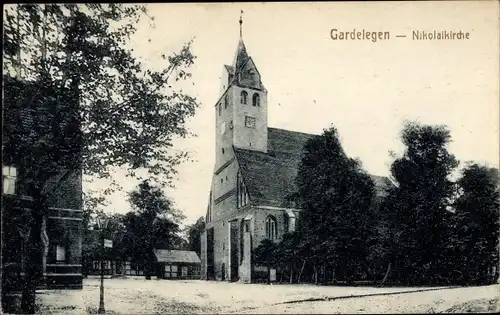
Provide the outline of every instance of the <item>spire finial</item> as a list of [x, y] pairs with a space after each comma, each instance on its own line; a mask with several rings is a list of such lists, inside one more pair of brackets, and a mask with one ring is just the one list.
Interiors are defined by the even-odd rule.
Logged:
[[240, 26], [240, 40], [242, 37], [242, 25], [243, 21], [242, 18], [242, 14], [245, 12], [242, 10], [241, 9], [239, 22]]

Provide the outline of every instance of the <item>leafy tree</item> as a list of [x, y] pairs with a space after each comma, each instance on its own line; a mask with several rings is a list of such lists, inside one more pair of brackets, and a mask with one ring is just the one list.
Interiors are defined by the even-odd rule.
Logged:
[[184, 218], [173, 206], [172, 201], [165, 196], [163, 191], [160, 187], [154, 186], [150, 181], [144, 181], [138, 185], [138, 189], [131, 192], [129, 196], [130, 202], [135, 211], [128, 214], [125, 218], [125, 223], [126, 231], [125, 242], [130, 251], [130, 255], [138, 260], [145, 260], [146, 266], [146, 279], [150, 280], [155, 260], [154, 249], [161, 248], [169, 248], [179, 231], [179, 223]]
[[68, 177], [83, 170], [85, 175], [111, 178], [111, 167], [122, 167], [133, 177], [139, 169], [147, 169], [148, 175], [163, 183], [171, 183], [177, 165], [187, 156], [184, 152], [171, 153], [172, 138], [188, 136], [184, 121], [194, 114], [198, 104], [195, 99], [174, 86], [174, 82], [191, 78], [188, 69], [196, 58], [190, 53], [190, 42], [179, 53], [161, 57], [166, 60], [164, 69], [155, 72], [138, 59], [127, 45], [141, 17], [148, 14], [144, 6], [113, 4], [45, 4], [23, 4], [6, 6], [4, 18], [4, 78], [17, 78], [5, 87], [4, 158], [16, 156], [15, 164], [23, 171], [29, 194], [35, 201], [29, 243], [31, 247], [27, 261], [22, 303], [23, 313], [35, 312], [35, 287], [36, 275], [42, 260], [42, 244], [40, 236], [49, 196]]
[[201, 235], [203, 232], [205, 228], [205, 224], [204, 217], [200, 217], [194, 224], [187, 226], [186, 230], [187, 232], [188, 242], [188, 246], [189, 250], [195, 251], [200, 257], [201, 253]]
[[448, 152], [447, 146], [451, 140], [450, 131], [444, 126], [421, 125], [415, 122], [407, 122], [403, 129], [401, 139], [406, 148], [404, 154], [395, 160], [391, 166], [391, 173], [397, 184], [397, 188], [393, 189], [389, 195], [385, 210], [393, 219], [393, 225], [398, 228], [393, 234], [394, 239], [393, 258], [399, 273], [398, 278], [407, 283], [417, 284], [441, 282], [445, 270], [441, 267], [441, 263], [447, 259], [443, 255], [443, 245], [445, 234], [450, 224], [448, 206], [455, 187], [448, 177], [458, 164], [454, 156]]
[[294, 273], [296, 266], [300, 261], [298, 257], [300, 245], [301, 238], [299, 232], [290, 232], [283, 235], [281, 242], [279, 243], [275, 253], [277, 262], [282, 268], [282, 270], [288, 269], [290, 271], [289, 280], [290, 283], [293, 283]]
[[254, 263], [258, 265], [266, 266], [267, 270], [267, 283], [270, 284], [271, 278], [270, 279], [271, 273], [271, 267], [276, 263], [276, 259], [277, 255], [276, 254], [278, 246], [276, 243], [268, 239], [263, 239], [258, 247], [254, 249], [253, 256]]
[[397, 187], [391, 186], [389, 189], [388, 194], [373, 207], [375, 220], [372, 221], [373, 228], [369, 248], [369, 253], [368, 260], [374, 281], [381, 275], [382, 279], [380, 285], [384, 285], [389, 278], [393, 270], [393, 266], [396, 260], [399, 237], [401, 233], [400, 227], [397, 223], [397, 218], [393, 217], [398, 213], [393, 211], [392, 207], [395, 203], [394, 199], [396, 195]]
[[491, 273], [492, 267], [498, 266], [498, 247], [500, 227], [499, 219], [500, 197], [498, 170], [475, 164], [470, 164], [462, 170], [462, 175], [457, 182], [459, 189], [459, 195], [454, 204], [456, 224], [454, 243], [449, 244], [456, 249], [457, 254], [453, 259], [461, 276], [459, 280], [463, 283], [488, 284], [494, 283], [498, 277], [498, 270], [495, 274]]
[[359, 266], [359, 262], [364, 260], [367, 255], [367, 246], [366, 242], [370, 233], [370, 213], [371, 205], [374, 195], [374, 185], [368, 174], [362, 170], [359, 161], [348, 157], [343, 150], [339, 140], [337, 130], [332, 127], [324, 131], [322, 135], [310, 139], [305, 145], [304, 152], [297, 175], [298, 199], [300, 207], [304, 210], [301, 216], [301, 230], [303, 234], [304, 247], [309, 252], [308, 260], [312, 262], [315, 273], [315, 282], [317, 283], [317, 268], [334, 259], [339, 263], [346, 274], [348, 281], [352, 281], [355, 272]]

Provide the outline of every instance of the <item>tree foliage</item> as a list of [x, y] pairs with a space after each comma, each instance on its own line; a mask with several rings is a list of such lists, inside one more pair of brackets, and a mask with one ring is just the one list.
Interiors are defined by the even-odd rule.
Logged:
[[299, 282], [303, 271], [310, 281], [312, 273], [315, 283], [325, 282], [326, 278], [342, 278], [350, 282], [370, 276], [372, 280], [384, 284], [387, 280], [408, 285], [491, 284], [498, 279], [499, 202], [500, 186], [498, 170], [470, 162], [463, 170], [457, 181], [452, 180], [452, 172], [458, 167], [458, 160], [447, 150], [452, 136], [446, 126], [423, 125], [415, 122], [408, 122], [404, 126], [400, 137], [406, 149], [401, 156], [396, 156], [390, 168], [394, 186], [389, 184], [387, 191], [374, 190], [374, 185], [368, 175], [362, 171], [358, 161], [349, 158], [342, 149], [336, 130], [332, 128], [306, 143], [297, 178], [298, 193], [295, 197], [301, 210], [298, 232], [284, 235], [275, 249], [269, 244], [261, 244], [256, 254], [260, 261], [299, 273]]
[[453, 205], [455, 209], [454, 220], [455, 224], [451, 234], [451, 238], [448, 243], [449, 252], [454, 262], [455, 276], [459, 279], [453, 279], [462, 283], [477, 284], [494, 283], [498, 278], [498, 244], [500, 236], [500, 225], [499, 220], [500, 198], [498, 169], [491, 168], [471, 163], [462, 170], [461, 176], [457, 182], [458, 188], [458, 195]]
[[267, 278], [267, 282], [270, 283], [270, 270], [272, 266], [276, 264], [277, 258], [278, 244], [273, 241], [268, 239], [264, 239], [254, 250], [253, 257], [253, 262], [258, 265], [266, 267], [268, 276]]
[[172, 201], [165, 196], [162, 189], [148, 181], [142, 181], [136, 190], [132, 191], [129, 196], [131, 205], [135, 211], [127, 214], [124, 220], [126, 233], [124, 237], [125, 247], [129, 250], [128, 255], [147, 264], [146, 279], [151, 279], [151, 275], [155, 260], [154, 250], [162, 248], [170, 248], [180, 230], [179, 225], [181, 221], [184, 217], [179, 211], [175, 209]]
[[451, 140], [450, 131], [444, 126], [436, 126], [422, 125], [412, 122], [407, 122], [404, 127], [401, 136], [405, 149], [404, 155], [396, 159], [391, 166], [391, 173], [398, 186], [392, 190], [385, 205], [387, 215], [391, 215], [397, 230], [392, 236], [396, 239], [392, 243], [400, 280], [409, 283], [415, 284], [440, 282], [446, 271], [440, 263], [446, 259], [442, 255], [446, 229], [449, 225], [449, 218], [451, 214], [447, 209], [454, 190], [454, 185], [449, 177], [458, 164], [454, 156], [448, 152], [447, 146]]
[[34, 200], [33, 220], [25, 289], [23, 293], [23, 312], [34, 313], [35, 271], [42, 260], [40, 236], [43, 217], [47, 210], [47, 200], [67, 176], [83, 170], [85, 175], [110, 178], [112, 167], [124, 168], [129, 176], [137, 176], [137, 170], [146, 170], [149, 177], [162, 184], [171, 184], [176, 166], [187, 156], [185, 152], [172, 150], [172, 139], [189, 135], [185, 125], [186, 120], [193, 115], [198, 105], [197, 100], [184, 92], [180, 83], [192, 77], [189, 70], [195, 59], [190, 50], [190, 41], [179, 52], [170, 56], [160, 55], [166, 62], [163, 70], [150, 69], [134, 53], [128, 45], [138, 23], [147, 13], [145, 6], [116, 4], [21, 4], [7, 6], [4, 11], [4, 80], [11, 82], [6, 86], [4, 132], [4, 159], [21, 168], [28, 193]]
[[188, 244], [189, 250], [195, 251], [198, 255], [199, 256], [201, 256], [201, 235], [203, 232], [205, 228], [205, 222], [204, 217], [200, 217], [195, 223], [186, 227], [187, 236], [188, 240]]
[[364, 261], [367, 254], [366, 249], [366, 241], [370, 232], [370, 210], [374, 195], [374, 185], [368, 174], [362, 170], [359, 161], [348, 157], [341, 146], [336, 129], [332, 127], [324, 131], [322, 135], [313, 138], [306, 143], [297, 176], [298, 196], [299, 205], [303, 210], [301, 215], [300, 226], [303, 236], [303, 245], [305, 258], [312, 262], [314, 266], [321, 265], [326, 261], [335, 261], [340, 264], [347, 274], [353, 274], [357, 268], [360, 261]]

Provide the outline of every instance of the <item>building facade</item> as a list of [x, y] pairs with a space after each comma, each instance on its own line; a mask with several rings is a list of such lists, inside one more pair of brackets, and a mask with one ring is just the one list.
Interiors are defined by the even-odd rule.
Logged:
[[[268, 127], [268, 114], [267, 91], [262, 82], [262, 78], [253, 59], [249, 55], [240, 34], [237, 50], [232, 65], [225, 65], [223, 69], [220, 97], [215, 106], [216, 139], [215, 144], [216, 150], [215, 163], [206, 216], [206, 227], [201, 239], [201, 257], [202, 279], [237, 281], [247, 283], [252, 282], [258, 268], [252, 265], [252, 251], [266, 238], [278, 242], [286, 232], [294, 231], [300, 216], [301, 210], [297, 208], [291, 197], [296, 190], [294, 184], [304, 144], [315, 135]], [[390, 184], [389, 178], [372, 176], [377, 187], [381, 188]]]
[[[15, 149], [17, 141], [23, 141], [19, 134], [33, 127], [33, 115], [28, 114], [33, 105], [25, 104], [30, 101], [23, 100], [20, 104], [4, 104], [3, 111], [4, 120], [3, 129], [4, 143], [2, 161], [2, 189], [2, 289], [8, 292], [17, 292], [22, 286], [27, 254], [29, 249], [28, 240], [33, 212], [38, 210], [34, 204], [34, 199], [30, 195], [29, 182], [19, 154]], [[43, 244], [43, 260], [38, 279], [38, 288], [61, 288], [82, 289], [82, 267], [81, 263], [82, 243], [82, 216], [83, 212], [82, 189], [82, 172], [78, 170], [74, 171], [61, 170], [55, 173], [46, 184], [53, 187], [47, 201], [48, 209], [43, 216], [42, 232], [40, 236]], [[16, 98], [9, 95], [13, 90], [12, 86], [28, 86], [32, 83], [4, 78], [4, 98], [5, 102]], [[24, 100], [30, 97], [23, 95]]]
[[156, 273], [158, 278], [175, 280], [176, 279], [193, 279], [200, 280], [200, 259], [195, 251], [158, 249], [154, 251], [156, 257], [157, 263], [156, 262], [157, 269]]
[[[200, 279], [200, 259], [195, 251], [179, 250], [157, 249], [154, 252], [156, 260], [155, 261], [154, 273], [158, 279]], [[91, 262], [91, 266], [88, 269], [88, 274], [93, 275], [101, 275], [101, 267], [103, 275], [118, 276], [145, 276], [145, 263], [130, 258], [123, 260], [117, 259], [95, 260]]]

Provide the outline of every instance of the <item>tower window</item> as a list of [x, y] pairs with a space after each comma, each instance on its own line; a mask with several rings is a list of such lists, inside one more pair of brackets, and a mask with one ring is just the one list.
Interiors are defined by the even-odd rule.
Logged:
[[241, 93], [241, 97], [240, 100], [241, 104], [247, 104], [248, 93], [246, 91], [242, 91]]
[[253, 106], [261, 107], [260, 106], [260, 98], [259, 94], [255, 93], [252, 98], [252, 102]]
[[266, 220], [266, 235], [267, 239], [271, 240], [275, 240], [277, 237], [277, 222], [275, 218], [273, 216], [269, 216]]
[[219, 104], [218, 107], [218, 113], [220, 117], [222, 110], [221, 104]]
[[224, 109], [228, 109], [227, 108], [229, 101], [228, 96], [226, 93], [224, 100]]
[[225, 152], [225, 149], [223, 147], [222, 149], [222, 154], [226, 153]]

